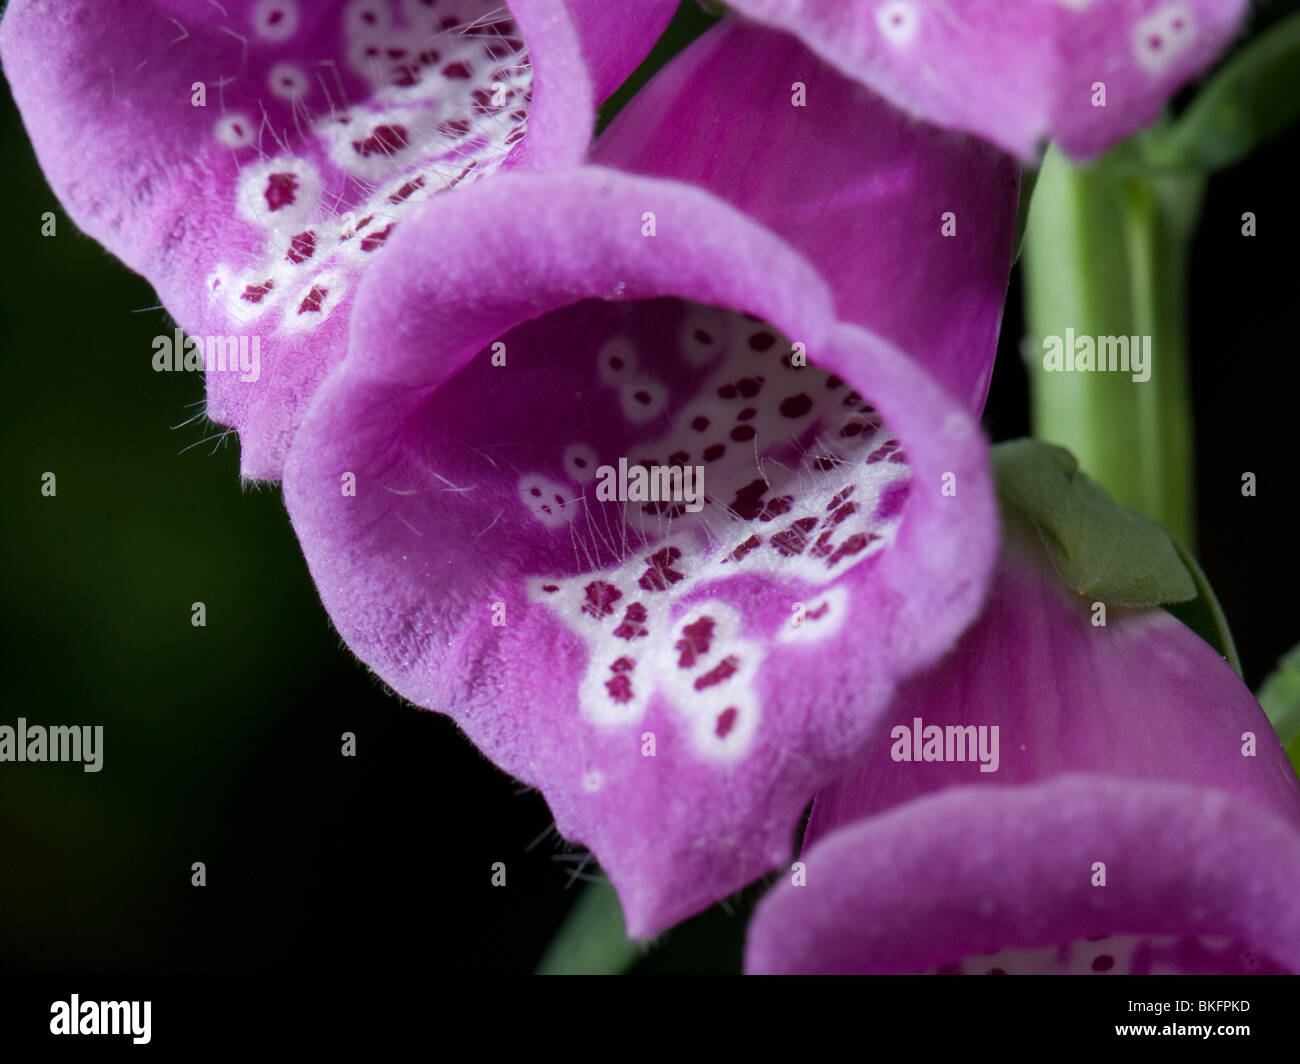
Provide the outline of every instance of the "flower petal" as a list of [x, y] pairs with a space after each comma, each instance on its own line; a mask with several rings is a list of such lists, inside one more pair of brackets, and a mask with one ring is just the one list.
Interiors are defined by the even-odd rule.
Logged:
[[874, 94], [848, 80], [788, 36], [728, 18], [675, 58], [627, 105], [595, 145], [595, 161], [633, 172], [688, 181], [705, 187], [780, 234], [818, 266], [832, 288], [840, 316], [864, 326], [910, 353], [976, 412], [982, 409], [993, 364], [1010, 266], [1019, 190], [1018, 166], [1003, 154], [977, 140], [917, 123]]
[[[562, 834], [591, 848], [618, 888], [632, 936], [648, 936], [747, 883], [785, 857], [802, 808], [864, 738], [899, 677], [934, 660], [978, 609], [997, 535], [984, 441], [969, 416], [907, 358], [857, 327], [836, 321], [827, 285], [791, 248], [732, 208], [690, 186], [593, 168], [561, 176], [511, 175], [425, 207], [362, 284], [348, 358], [316, 396], [286, 465], [285, 499], [322, 599], [345, 641], [387, 684], [420, 705], [451, 714], [491, 760], [544, 792]], [[703, 468], [704, 508], [604, 499], [597, 488], [623, 458], [630, 465]]]
[[[1300, 870], [1300, 786], [1258, 705], [1232, 669], [1205, 643], [1164, 611], [1111, 608], [1101, 627], [1095, 606], [1062, 586], [1029, 529], [1013, 516], [1005, 521], [1003, 553], [986, 610], [941, 664], [903, 685], [889, 715], [847, 775], [817, 797], [805, 840], [807, 887], [781, 886], [763, 903], [751, 927], [748, 966], [755, 971], [922, 971], [954, 965], [973, 972], [1022, 966], [1065, 971], [1085, 956], [1122, 954], [1137, 969], [1248, 966], [1241, 949], [1270, 958], [1269, 964], [1300, 969], [1300, 909], [1293, 890]], [[946, 760], [923, 760], [912, 737], [942, 733]], [[959, 732], [966, 727], [985, 730], [992, 772], [975, 763], [979, 731]], [[1084, 940], [1099, 936], [1126, 936], [1096, 950]], [[1094, 886], [1095, 861], [1105, 865], [1105, 886]], [[1208, 947], [1202, 936], [1227, 937]]]
[[563, 0], [581, 40], [583, 52], [592, 76], [595, 99], [599, 102], [608, 98], [637, 67], [668, 25], [678, 6], [678, 0], [634, 0], [620, 3], [615, 0]]
[[[905, 110], [929, 122], [978, 134], [1028, 161], [1038, 156], [1042, 139], [1053, 137], [1069, 155], [1089, 159], [1153, 121], [1172, 94], [1214, 61], [1234, 35], [1246, 9], [1246, 0], [1041, 0], [997, 5], [983, 0], [734, 0], [731, 6], [748, 17], [793, 33], [844, 73], [863, 82]], [[1104, 105], [1098, 105], [1098, 83], [1104, 84]]]
[[[1091, 775], [1069, 775], [1024, 787], [958, 786], [844, 827], [818, 843], [805, 855], [807, 886], [780, 886], [763, 899], [750, 925], [745, 964], [749, 973], [1122, 973], [1144, 974], [1300, 971], [1300, 910], [1294, 899], [1300, 877], [1300, 837], [1293, 826], [1241, 798], [1189, 784], [1137, 782]], [[1106, 864], [1106, 886], [1092, 886], [1096, 861]]]
[[[241, 432], [243, 473], [250, 477], [278, 477], [290, 438], [314, 388], [342, 355], [357, 280], [420, 200], [502, 169], [557, 167], [580, 161], [590, 139], [594, 99], [577, 34], [564, 7], [548, 0], [415, 0], [355, 0], [329, 3], [298, 0], [156, 0], [128, 5], [20, 0], [8, 6], [0, 32], [0, 55], [47, 177], [77, 224], [153, 282], [165, 307], [190, 335], [222, 341], [231, 334], [259, 336], [260, 362], [255, 371], [208, 367], [208, 416]], [[619, 77], [635, 53], [648, 49], [658, 31], [647, 13], [595, 81]]]

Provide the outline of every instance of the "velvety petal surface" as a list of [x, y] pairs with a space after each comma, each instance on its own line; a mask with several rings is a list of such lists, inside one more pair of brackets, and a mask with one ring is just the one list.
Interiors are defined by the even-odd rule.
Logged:
[[[617, 82], [658, 35], [658, 4], [625, 21], [619, 46], [602, 62], [611, 14], [593, 23], [595, 36], [581, 42], [564, 4], [553, 0], [319, 0], [153, 0], [121, 5], [89, 0], [20, 0], [9, 5], [0, 28], [0, 56], [48, 181], [76, 223], [154, 284], [164, 305], [188, 334], [219, 340], [221, 369], [209, 366], [207, 415], [240, 431], [244, 476], [275, 478], [311, 391], [344, 353], [350, 306], [361, 274], [420, 200], [502, 170], [576, 163], [588, 148], [595, 101], [592, 83]], [[258, 363], [229, 368], [225, 337], [257, 337]], [[597, 67], [590, 75], [583, 61], [583, 44]]]
[[755, 972], [1234, 971], [1300, 969], [1300, 786], [1260, 708], [1235, 672], [1208, 645], [1164, 611], [1110, 609], [1104, 626], [1094, 626], [1092, 605], [1062, 586], [1031, 534], [1011, 521], [987, 609], [940, 665], [903, 686], [889, 714], [848, 775], [817, 797], [805, 839], [806, 886], [781, 885], [761, 903], [750, 930], [746, 967]]
[[[1055, 139], [1065, 152], [1080, 159], [1092, 157], [1152, 122], [1172, 95], [1216, 59], [1236, 33], [1247, 7], [1246, 0], [1017, 0], [1003, 4], [980, 0], [737, 0], [729, 6], [753, 19], [795, 34], [833, 65], [924, 121], [974, 133], [1025, 159], [1037, 158], [1044, 138]], [[1104, 107], [1097, 104], [1099, 82], [1105, 85]]]
[[993, 364], [1011, 260], [1019, 189], [1019, 168], [1011, 158], [979, 140], [917, 122], [818, 58], [792, 36], [727, 18], [672, 60], [620, 113], [595, 144], [594, 160], [629, 171], [688, 181], [708, 189], [773, 229], [815, 263], [831, 287], [840, 317], [861, 324], [910, 353], [975, 412], [982, 409]]
[[[349, 647], [402, 696], [453, 716], [488, 758], [544, 793], [562, 835], [589, 847], [616, 884], [632, 936], [649, 936], [749, 882], [787, 857], [801, 810], [863, 741], [899, 679], [937, 658], [977, 611], [995, 552], [996, 524], [984, 441], [970, 416], [904, 354], [858, 327], [838, 321], [827, 284], [787, 243], [712, 196], [688, 185], [593, 168], [564, 175], [509, 175], [424, 206], [362, 282], [347, 359], [316, 395], [286, 465], [285, 500], [324, 604]], [[701, 470], [702, 492], [652, 500], [600, 494], [622, 459], [628, 468]]]

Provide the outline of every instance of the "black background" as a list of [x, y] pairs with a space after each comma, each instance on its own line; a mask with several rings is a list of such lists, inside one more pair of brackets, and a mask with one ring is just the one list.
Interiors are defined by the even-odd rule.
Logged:
[[[45, 185], [7, 91], [0, 109], [4, 205], [0, 338], [6, 393], [0, 427], [3, 488], [0, 722], [104, 724], [105, 770], [88, 775], [77, 765], [0, 765], [0, 971], [129, 971], [268, 968], [301, 963], [343, 970], [350, 979], [390, 970], [532, 971], [593, 867], [554, 834], [546, 804], [485, 761], [447, 719], [409, 707], [382, 687], [339, 643], [317, 599], [276, 488], [240, 486], [236, 441], [202, 419], [199, 377], [151, 371], [151, 339], [173, 327], [147, 284], [74, 229]], [[1201, 561], [1225, 608], [1252, 688], [1300, 637], [1295, 427], [1297, 135], [1295, 131], [1210, 183], [1193, 260], [1191, 329]], [[640, 971], [739, 971], [745, 915], [763, 884], [671, 932], [637, 964]], [[1027, 432], [1018, 277], [1014, 277], [985, 426], [996, 440]], [[655, 60], [659, 62], [708, 22], [688, 4]], [[1247, 209], [1258, 215], [1258, 237], [1242, 238], [1240, 216]], [[357, 733], [358, 757], [340, 757], [341, 732]], [[508, 887], [490, 887], [492, 862], [508, 864]], [[57, 472], [58, 497], [40, 496], [41, 473]], [[41, 237], [41, 212], [57, 212], [58, 236]], [[1241, 497], [1241, 473], [1257, 473], [1258, 497]], [[207, 627], [190, 626], [190, 603], [206, 602]], [[192, 861], [206, 862], [207, 887], [190, 886]], [[1268, 4], [1268, 20], [1297, 6]]]

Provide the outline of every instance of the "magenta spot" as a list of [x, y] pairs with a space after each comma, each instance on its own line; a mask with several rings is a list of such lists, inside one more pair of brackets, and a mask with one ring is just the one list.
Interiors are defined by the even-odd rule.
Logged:
[[286, 258], [293, 263], [300, 263], [312, 257], [316, 247], [316, 237], [314, 231], [306, 231], [293, 237]]
[[751, 378], [747, 377], [740, 379], [737, 383], [737, 388], [741, 396], [748, 398], [753, 398], [760, 391], [764, 381], [764, 377], [757, 377]]
[[752, 535], [743, 542], [732, 552], [731, 556], [734, 560], [739, 561], [743, 559], [747, 554], [761, 545], [761, 539], [756, 535]]
[[813, 407], [812, 399], [803, 393], [792, 396], [788, 397], [781, 402], [779, 410], [783, 417], [794, 419], [805, 416]]
[[753, 334], [749, 337], [748, 344], [752, 351], [762, 352], [771, 348], [775, 342], [775, 337], [771, 332], [765, 331], [761, 331]]
[[786, 529], [771, 537], [772, 546], [783, 556], [788, 557], [800, 554], [807, 547], [808, 535], [815, 527], [817, 523], [816, 518], [806, 517], [795, 521]]
[[625, 673], [619, 673], [604, 683], [611, 699], [616, 702], [624, 704], [632, 700], [634, 693], [630, 677]]
[[270, 211], [274, 212], [295, 202], [298, 179], [293, 172], [270, 174], [264, 194]]
[[[744, 520], [752, 520], [760, 514], [763, 508], [762, 503], [762, 497], [767, 493], [769, 486], [763, 478], [757, 478], [738, 490], [730, 505], [730, 509]], [[705, 456], [709, 455], [706, 449]]]
[[392, 222], [383, 229], [375, 232], [364, 237], [360, 245], [362, 252], [372, 252], [383, 245], [397, 224], [396, 222]]
[[704, 329], [697, 329], [694, 333], [695, 340], [703, 344], [712, 344], [714, 340], [713, 336]]
[[793, 496], [787, 495], [772, 498], [768, 501], [758, 519], [765, 523], [770, 521], [779, 516], [783, 515], [793, 509]]
[[737, 672], [739, 663], [737, 657], [728, 654], [716, 667], [694, 680], [693, 687], [698, 691], [718, 684], [729, 678]]
[[255, 304], [260, 303], [265, 296], [273, 289], [274, 285], [272, 280], [268, 279], [260, 284], [249, 284], [241, 295], [241, 299]]
[[470, 68], [465, 62], [457, 61], [443, 66], [442, 73], [445, 78], [456, 80], [463, 80], [468, 79], [472, 76]]
[[633, 671], [635, 667], [635, 662], [633, 659], [623, 656], [614, 661], [610, 667], [611, 671], [617, 673], [624, 673]]
[[645, 606], [639, 603], [632, 603], [626, 608], [623, 620], [613, 631], [613, 636], [629, 641], [633, 639], [647, 636], [649, 632], [646, 623], [649, 614]]
[[[410, 181], [406, 182], [394, 193], [388, 197], [389, 204], [397, 204], [404, 201], [425, 185], [425, 179], [423, 175], [419, 175]], [[366, 221], [370, 220], [369, 216]]]
[[672, 567], [682, 555], [681, 550], [675, 547], [666, 547], [654, 553], [645, 560], [650, 568], [639, 578], [638, 583], [643, 590], [663, 591], [671, 584], [675, 584], [684, 578], [683, 574]]
[[678, 666], [682, 668], [694, 668], [699, 657], [707, 653], [711, 645], [715, 628], [715, 622], [711, 617], [703, 616], [698, 620], [682, 628], [683, 636], [675, 643], [675, 649], [679, 651]]
[[722, 399], [734, 399], [737, 395], [737, 388], [731, 384], [727, 384], [718, 388], [717, 393]]
[[702, 456], [706, 462], [712, 462], [722, 457], [725, 452], [725, 445], [719, 443], [706, 447], [702, 453]]
[[300, 304], [297, 313], [301, 315], [308, 312], [320, 312], [325, 297], [328, 293], [328, 289], [317, 286], [313, 286]]
[[697, 416], [691, 423], [691, 428], [698, 432], [703, 432], [710, 426], [710, 420], [704, 416]]
[[548, 584], [542, 586], [542, 591], [549, 593], [553, 593], [559, 591], [559, 586], [554, 584]]
[[406, 147], [409, 143], [407, 131], [401, 124], [385, 125], [376, 127], [370, 136], [361, 141], [353, 141], [352, 145], [355, 151], [364, 158], [378, 153], [391, 154]]
[[753, 426], [745, 424], [736, 426], [731, 430], [730, 435], [731, 439], [737, 442], [744, 442], [756, 437], [756, 431]]
[[585, 600], [581, 611], [597, 619], [602, 619], [613, 612], [613, 603], [622, 597], [622, 592], [615, 586], [605, 581], [597, 580], [589, 584], [584, 588]]
[[737, 415], [737, 421], [747, 421], [755, 417], [757, 412], [756, 408], [748, 407], [740, 411]]
[[859, 532], [847, 538], [827, 560], [828, 567], [832, 567], [845, 558], [860, 552], [872, 542], [881, 538], [876, 534]]
[[649, 405], [653, 397], [647, 392], [643, 390], [639, 390], [633, 394], [637, 402], [643, 405]]
[[1158, 35], [1152, 35], [1148, 40], [1148, 44], [1152, 50], [1160, 50], [1163, 45], [1162, 38]]
[[715, 731], [715, 735], [720, 738], [725, 738], [733, 728], [738, 715], [738, 710], [734, 707], [728, 707], [716, 718]]
[[1102, 954], [1096, 957], [1092, 962], [1092, 970], [1098, 972], [1109, 971], [1114, 965], [1114, 960], [1111, 956]]
[[849, 502], [844, 504], [834, 511], [832, 515], [826, 519], [824, 527], [833, 527], [838, 525], [858, 510], [857, 503]]

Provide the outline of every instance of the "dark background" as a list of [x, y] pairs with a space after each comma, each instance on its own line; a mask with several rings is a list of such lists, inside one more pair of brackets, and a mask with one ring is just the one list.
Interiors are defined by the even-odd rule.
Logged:
[[[6, 88], [0, 106], [5, 238], [0, 266], [0, 336], [6, 396], [0, 426], [4, 502], [0, 541], [0, 723], [103, 724], [104, 771], [90, 775], [75, 764], [0, 765], [0, 971], [107, 971], [329, 965], [360, 979], [368, 969], [516, 972], [532, 970], [593, 867], [555, 835], [545, 803], [485, 761], [447, 719], [402, 704], [339, 644], [308, 577], [277, 488], [240, 486], [236, 442], [201, 417], [203, 389], [198, 375], [153, 373], [151, 338], [172, 328], [149, 286], [75, 229], [46, 187]], [[1191, 338], [1196, 410], [1200, 558], [1226, 610], [1252, 688], [1300, 637], [1296, 422], [1296, 132], [1211, 181], [1193, 260]], [[762, 885], [669, 933], [637, 966], [642, 971], [738, 971], [745, 916]], [[1013, 280], [986, 424], [995, 440], [1027, 432], [1018, 277]], [[672, 53], [709, 21], [689, 1], [650, 65]], [[358, 757], [340, 757], [341, 732], [357, 733]], [[1296, 8], [1295, 1], [1269, 4], [1256, 26]], [[1259, 236], [1240, 236], [1242, 211], [1257, 213]], [[1258, 497], [1240, 496], [1241, 472], [1257, 473]], [[507, 863], [508, 887], [490, 887], [492, 862]], [[57, 498], [40, 496], [42, 472], [58, 474]], [[191, 602], [207, 604], [207, 627], [190, 626]], [[207, 864], [207, 887], [190, 886], [192, 861]], [[40, 217], [56, 211], [58, 236], [42, 238]]]

